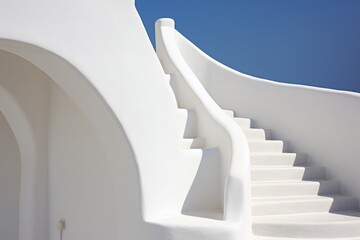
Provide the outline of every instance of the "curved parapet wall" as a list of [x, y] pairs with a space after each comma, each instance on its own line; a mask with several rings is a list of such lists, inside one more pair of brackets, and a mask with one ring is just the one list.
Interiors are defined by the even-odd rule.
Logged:
[[[177, 180], [186, 174], [178, 166], [178, 150], [176, 113], [176, 103], [168, 86], [162, 69], [131, 0], [118, 0], [96, 1], [75, 0], [70, 3], [59, 0], [47, 1], [1, 0], [0, 17], [0, 49], [19, 56], [39, 68], [73, 100], [88, 120], [99, 138], [112, 172], [119, 208], [113, 210], [117, 232], [107, 235], [112, 239], [145, 239], [147, 233], [143, 225], [147, 219], [154, 218], [180, 211], [183, 204], [180, 199], [186, 198], [178, 193], [184, 186]], [[3, 104], [2, 111], [13, 131], [19, 146], [22, 164], [21, 175], [19, 240], [39, 240], [58, 239], [58, 235], [52, 235], [58, 225], [58, 220], [63, 219], [67, 220], [66, 239], [87, 239], [89, 232], [82, 232], [75, 236], [71, 230], [77, 228], [86, 219], [86, 215], [71, 219], [66, 213], [72, 211], [71, 207], [64, 201], [62, 193], [56, 189], [67, 177], [54, 178], [52, 172], [47, 172], [47, 160], [48, 154], [47, 141], [55, 136], [46, 131], [46, 121], [52, 126], [51, 117], [47, 121], [30, 106], [32, 92], [14, 81], [9, 84], [17, 90], [12, 92], [11, 87], [2, 86], [9, 100]], [[15, 113], [7, 111], [8, 106], [17, 106]], [[82, 196], [77, 201], [86, 203], [90, 200]], [[86, 229], [93, 231], [99, 230], [89, 225]], [[21, 120], [15, 120], [19, 115]]]
[[328, 178], [341, 180], [343, 184], [343, 191], [360, 199], [360, 190], [357, 185], [360, 180], [358, 172], [360, 165], [360, 154], [357, 150], [360, 146], [360, 94], [356, 93], [291, 84], [280, 83], [250, 76], [236, 71], [220, 63], [208, 56], [178, 32], [176, 32], [175, 37], [179, 51], [186, 62], [207, 91], [221, 108], [235, 110], [236, 115], [254, 119], [256, 127], [274, 130], [271, 135], [275, 139], [286, 139], [291, 143], [292, 151], [307, 154], [312, 165], [326, 166]]
[[211, 98], [201, 84], [196, 76], [189, 67], [187, 63], [180, 53], [176, 40], [176, 32], [173, 19], [161, 19], [156, 22], [156, 42], [157, 54], [164, 68], [165, 72], [172, 76], [173, 87], [178, 103], [180, 107], [191, 108], [195, 110], [197, 115], [199, 124], [198, 134], [206, 139], [208, 145], [213, 146], [219, 146], [222, 160], [222, 181], [223, 189], [222, 193], [224, 198], [223, 207], [225, 221], [233, 223], [238, 226], [240, 234], [238, 239], [249, 239], [251, 231], [250, 178], [250, 174], [249, 151], [245, 137], [241, 130], [218, 106]]

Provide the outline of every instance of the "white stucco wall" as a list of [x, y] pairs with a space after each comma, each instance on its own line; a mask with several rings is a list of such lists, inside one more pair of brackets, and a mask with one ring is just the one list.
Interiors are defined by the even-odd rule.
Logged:
[[[220, 155], [219, 172], [221, 172], [219, 179], [214, 180], [219, 182], [221, 189], [217, 194], [221, 199], [217, 207], [218, 209], [222, 209], [224, 224], [237, 225], [235, 232], [233, 232], [237, 239], [248, 239], [251, 235], [251, 204], [250, 200], [251, 196], [250, 185], [250, 162], [249, 151], [246, 139], [240, 128], [217, 104], [207, 92], [182, 56], [176, 41], [176, 35], [175, 24], [173, 19], [159, 19], [156, 23], [156, 47], [157, 53], [165, 71], [172, 76], [171, 83], [178, 102], [181, 107], [190, 108], [195, 110], [197, 117], [197, 136], [206, 139], [207, 146], [217, 146], [220, 151]], [[208, 235], [213, 235], [210, 231]]]
[[[59, 219], [66, 219], [67, 228], [63, 235], [68, 239], [98, 239], [104, 237], [108, 239], [118, 239], [123, 237], [144, 236], [146, 232], [135, 233], [135, 228], [129, 230], [129, 226], [139, 226], [141, 222], [141, 215], [139, 190], [136, 186], [139, 180], [136, 175], [135, 162], [129, 163], [131, 156], [125, 147], [127, 143], [123, 136], [116, 131], [107, 131], [106, 128], [113, 128], [114, 120], [106, 115], [99, 116], [108, 124], [95, 131], [93, 125], [70, 97], [51, 79], [39, 69], [27, 61], [17, 56], [4, 51], [0, 51], [0, 110], [5, 114], [0, 129], [5, 131], [1, 136], [1, 155], [5, 160], [0, 162], [2, 167], [0, 178], [4, 180], [0, 196], [0, 209], [2, 213], [0, 221], [7, 221], [0, 226], [6, 228], [5, 232], [1, 230], [1, 237], [9, 236], [5, 239], [17, 239], [19, 226], [29, 228], [34, 239], [38, 239], [42, 236], [46, 239], [59, 239], [58, 223]], [[22, 191], [20, 195], [20, 189], [29, 183], [24, 181], [33, 181], [32, 193]], [[46, 225], [30, 220], [33, 225], [29, 226], [27, 220], [29, 216], [45, 221]], [[16, 160], [16, 151], [11, 163], [9, 157], [17, 146], [18, 141], [20, 154]], [[35, 145], [35, 158], [28, 154], [32, 143]], [[9, 122], [10, 127], [6, 128], [5, 117]], [[15, 133], [14, 137], [9, 136], [13, 128]], [[31, 238], [25, 235], [25, 239]], [[22, 181], [20, 188], [20, 177]], [[91, 105], [96, 108], [96, 104]]]
[[48, 164], [49, 170], [50, 220], [50, 239], [59, 239], [59, 232], [57, 228], [57, 223], [59, 219], [65, 219], [68, 227], [64, 233], [64, 239], [86, 239], [90, 240], [103, 239], [117, 239], [117, 215], [115, 210], [122, 201], [116, 197], [116, 185], [111, 166], [102, 146], [100, 141], [90, 123], [81, 111], [74, 103], [57, 85], [53, 83], [50, 88], [50, 107]]
[[[26, 61], [12, 54], [0, 50], [0, 110], [4, 115], [13, 131], [18, 144], [21, 158], [21, 187], [19, 213], [19, 229], [21, 229], [24, 222], [31, 221], [27, 216], [33, 216], [38, 219], [43, 219], [44, 223], [38, 222], [33, 222], [31, 229], [32, 233], [38, 231], [47, 226], [48, 208], [48, 194], [47, 190], [48, 186], [47, 165], [47, 140], [48, 118], [48, 77], [42, 72]], [[29, 185], [32, 186], [30, 191]]]
[[19, 216], [20, 183], [21, 172], [20, 155], [18, 146], [14, 135], [10, 127], [2, 113], [0, 113], [0, 231], [2, 239], [11, 240], [18, 240]]
[[357, 184], [360, 180], [358, 172], [360, 165], [360, 151], [358, 151], [360, 140], [360, 93], [342, 91], [298, 85], [281, 83], [258, 78], [241, 73], [227, 67], [209, 57], [179, 33], [177, 33], [177, 43], [183, 57], [206, 89], [219, 106], [225, 109], [230, 109], [235, 111], [236, 116], [252, 118], [254, 127], [270, 129], [272, 138], [288, 141], [290, 145], [289, 151], [307, 154], [310, 165], [326, 167], [327, 178], [341, 180], [343, 187], [343, 193], [357, 197], [360, 201], [360, 189]]
[[[118, 239], [140, 239], [146, 235], [146, 231], [138, 231], [147, 220], [180, 212], [191, 182], [187, 178], [187, 168], [179, 155], [177, 121], [177, 108], [175, 99], [136, 10], [132, 0], [114, 0], [98, 1], [74, 0], [70, 4], [61, 0], [46, 1], [38, 0], [0, 0], [0, 48], [22, 57], [46, 73], [72, 100], [88, 120], [98, 139], [102, 146], [90, 161], [101, 158], [103, 152], [106, 156], [114, 177], [112, 184], [116, 197], [121, 203], [113, 210], [116, 215], [116, 235]], [[48, 230], [56, 227], [55, 219], [66, 213], [65, 202], [73, 199], [61, 193], [47, 192], [48, 177], [40, 174], [44, 170], [34, 169], [33, 165], [44, 168], [42, 157], [38, 158], [37, 153], [48, 153], [43, 136], [57, 136], [50, 142], [52, 147], [60, 143], [63, 136], [56, 130], [62, 123], [54, 121], [48, 124], [48, 117], [58, 112], [35, 114], [40, 109], [51, 109], [47, 101], [40, 98], [51, 99], [48, 84], [41, 85], [21, 84], [15, 81], [7, 86], [3, 86], [8, 100], [17, 106], [18, 114], [13, 114], [9, 109], [7, 119], [19, 144], [20, 152], [27, 150], [33, 158], [28, 166], [22, 165], [22, 181], [20, 203], [20, 240], [49, 240]], [[67, 176], [49, 174], [50, 183], [60, 187]], [[50, 212], [58, 207], [52, 221], [48, 221], [47, 205], [50, 199]], [[52, 159], [55, 166], [61, 167], [61, 154]], [[67, 239], [76, 239], [76, 232], [66, 232]], [[55, 128], [50, 135], [42, 129], [48, 125]], [[66, 113], [78, 114], [71, 109], [60, 108]], [[75, 225], [80, 228], [94, 220], [83, 219], [85, 225]], [[86, 192], [78, 202], [88, 201]], [[96, 166], [95, 162], [87, 174], [94, 173]], [[14, 87], [20, 91], [11, 92], [9, 87]], [[72, 127], [80, 125], [75, 118]], [[44, 96], [35, 92], [44, 89]], [[37, 188], [45, 190], [41, 193], [35, 192]], [[85, 134], [85, 123], [83, 128], [78, 128]], [[60, 153], [60, 149], [53, 148], [54, 152]], [[70, 186], [65, 190], [74, 191]], [[84, 137], [74, 138], [80, 141]], [[58, 196], [64, 196], [63, 202]], [[70, 147], [64, 143], [64, 148]]]

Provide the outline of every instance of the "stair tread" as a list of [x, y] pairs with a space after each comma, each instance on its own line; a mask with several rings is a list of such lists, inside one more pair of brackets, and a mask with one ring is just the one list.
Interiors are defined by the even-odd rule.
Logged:
[[261, 216], [257, 216], [253, 217], [253, 221], [258, 222], [267, 222], [273, 224], [299, 224], [299, 223], [307, 225], [320, 224], [325, 225], [323, 224], [333, 223], [356, 222], [360, 222], [360, 212], [356, 211], [339, 211], [341, 212], [327, 213], [313, 213], [295, 214], [281, 215]]
[[272, 143], [279, 142], [277, 143], [282, 143], [285, 141], [279, 140], [250, 140], [247, 142], [252, 143]]
[[[283, 153], [271, 152], [267, 153], [259, 152], [254, 152], [249, 154], [251, 155], [249, 156], [285, 156], [283, 155], [288, 156], [295, 156], [300, 154], [298, 153]], [[265, 141], [269, 141], [271, 140], [267, 140]]]
[[[242, 121], [240, 120], [245, 121], [251, 121], [251, 119], [249, 118], [236, 117], [232, 117], [236, 120]], [[251, 129], [253, 129], [252, 127]]]
[[231, 117], [234, 117], [234, 111], [232, 110], [223, 109], [223, 111]]
[[315, 184], [319, 184], [327, 182], [332, 182], [337, 183], [340, 181], [336, 180], [300, 180], [302, 181], [296, 180], [291, 180], [273, 181], [269, 180], [267, 181], [255, 181], [251, 184], [254, 185], [282, 185], [293, 184], [302, 185]]
[[[279, 238], [280, 237], [274, 237], [258, 236], [254, 235], [251, 239], [252, 240], [295, 240], [293, 239], [300, 240], [324, 240], [324, 238], [314, 238], [316, 237], [308, 238], [297, 237], [295, 238], [287, 238], [283, 237]], [[360, 240], [360, 238], [358, 237], [342, 237], [340, 238], [330, 238], [332, 239], [337, 240], [335, 239], [342, 240]], [[330, 239], [329, 238], [325, 238], [328, 239]]]
[[[270, 226], [280, 226], [280, 228], [292, 225], [296, 226], [301, 225], [305, 226], [305, 229], [315, 225], [321, 226], [325, 229], [325, 225], [338, 224], [337, 226], [346, 223], [354, 224], [360, 228], [360, 213], [356, 209], [357, 203], [354, 197], [340, 194], [340, 185], [338, 180], [327, 180], [325, 174], [325, 168], [320, 166], [307, 166], [307, 159], [301, 154], [282, 151], [289, 151], [286, 141], [278, 140], [267, 140], [268, 136], [266, 130], [259, 128], [251, 128], [251, 119], [247, 118], [235, 117], [235, 112], [231, 110], [224, 110], [225, 113], [234, 119], [237, 124], [241, 127], [248, 141], [250, 149], [250, 156], [253, 162], [251, 169], [255, 177], [252, 179], [251, 186], [256, 193], [252, 198], [253, 216], [253, 226], [259, 226], [266, 230]], [[191, 219], [194, 217], [207, 218], [221, 220], [223, 213], [217, 210], [215, 214], [211, 212], [206, 212], [184, 213], [183, 219]], [[255, 236], [251, 239], [279, 239], [279, 237], [275, 237], [270, 235], [259, 236]], [[196, 141], [201, 142], [205, 139], [197, 138], [188, 138], [183, 141]], [[202, 149], [183, 149], [186, 151], [207, 151], [207, 148]], [[346, 235], [343, 239], [358, 239]], [[281, 239], [295, 239], [284, 235]], [[295, 189], [300, 191], [295, 194], [290, 189]], [[302, 239], [300, 233], [296, 239]], [[305, 238], [316, 240], [316, 236], [313, 238]], [[214, 148], [208, 148], [212, 152]], [[321, 192], [320, 186], [324, 186]], [[331, 210], [340, 212], [331, 212]]]
[[308, 166], [308, 163], [307, 159], [304, 154], [289, 153], [283, 153], [279, 152], [281, 153], [252, 153], [250, 154], [251, 164], [254, 166], [268, 166], [268, 167], [272, 166], [276, 166], [280, 167], [285, 166], [289, 167], [298, 166]]
[[265, 130], [261, 129], [247, 128], [248, 127], [250, 123], [248, 123], [248, 126], [244, 127], [242, 127], [242, 130], [246, 137], [248, 141], [255, 140], [266, 140], [269, 136], [269, 130], [267, 133]]
[[277, 239], [301, 239], [305, 240], [306, 239], [310, 240], [323, 239], [359, 240], [360, 232], [360, 213], [356, 210], [346, 210], [348, 211], [330, 212], [319, 212], [299, 213], [282, 215], [262, 216], [257, 216], [252, 218], [253, 224], [253, 230], [256, 235], [262, 235], [262, 237], [255, 239], [270, 239], [268, 240]]
[[249, 139], [248, 142], [250, 153], [256, 152], [267, 153], [280, 153], [284, 152], [284, 145], [285, 147], [284, 141], [276, 140], [253, 140]]
[[243, 130], [247, 130], [252, 129], [251, 126], [251, 119], [247, 118], [233, 117], [233, 119]]
[[252, 166], [251, 168], [255, 170], [296, 170], [313, 169], [324, 169], [324, 167], [318, 166], [280, 166], [274, 165], [276, 166], [270, 165], [271, 166], [265, 165], [267, 166], [256, 165], [258, 166]]
[[354, 197], [344, 195], [332, 194], [330, 195], [326, 195], [322, 196], [318, 195], [313, 195], [293, 196], [284, 196], [268, 197], [264, 197], [252, 198], [254, 203], [259, 203], [278, 202], [288, 202], [307, 201], [320, 201], [325, 200], [340, 199], [354, 199]]

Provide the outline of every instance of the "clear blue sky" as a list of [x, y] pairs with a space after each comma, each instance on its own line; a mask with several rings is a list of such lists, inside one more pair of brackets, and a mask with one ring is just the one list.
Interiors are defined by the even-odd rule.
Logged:
[[186, 37], [211, 56], [224, 64], [244, 73], [276, 81], [294, 83], [360, 92], [360, 0], [220, 0], [136, 0], [136, 6], [153, 43], [154, 41], [154, 23], [158, 18], [169, 17], [175, 20], [177, 29]]

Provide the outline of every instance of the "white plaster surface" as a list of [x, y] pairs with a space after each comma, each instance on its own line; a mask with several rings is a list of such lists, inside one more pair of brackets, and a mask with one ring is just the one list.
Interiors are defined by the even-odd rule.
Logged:
[[291, 148], [294, 152], [307, 154], [310, 162], [314, 165], [321, 166], [326, 166], [328, 177], [332, 179], [337, 179], [343, 182], [345, 193], [353, 195], [360, 199], [360, 190], [355, 183], [360, 182], [358, 171], [359, 167], [360, 152], [355, 150], [359, 148], [360, 138], [360, 94], [357, 93], [282, 83], [261, 79], [238, 72], [227, 67], [209, 57], [180, 34], [176, 32], [176, 40], [181, 54], [211, 96], [222, 108], [234, 110], [236, 116], [254, 119], [254, 126], [272, 130], [272, 139], [282, 139], [291, 142]]
[[0, 197], [0, 231], [2, 239], [13, 240], [18, 240], [19, 220], [19, 210], [20, 190], [21, 166], [19, 149], [14, 135], [10, 127], [2, 113], [0, 113]]
[[[166, 80], [164, 73], [148, 38], [145, 30], [131, 0], [120, 0], [94, 1], [76, 0], [69, 3], [60, 0], [48, 1], [0, 0], [0, 48], [23, 58], [43, 71], [47, 79], [56, 83], [74, 102], [87, 119], [96, 136], [99, 146], [95, 149], [106, 154], [108, 163], [114, 177], [112, 188], [115, 192], [107, 196], [110, 204], [114, 194], [119, 203], [115, 210], [109, 203], [106, 209], [112, 209], [115, 219], [116, 233], [110, 232], [115, 239], [142, 239], [146, 236], [158, 236], [159, 232], [149, 233], [148, 219], [180, 213], [192, 181], [187, 175], [189, 165], [183, 162], [178, 148], [177, 109], [175, 100]], [[61, 218], [66, 218], [76, 203], [69, 200], [61, 188], [48, 190], [48, 183], [58, 186], [67, 181], [65, 173], [60, 176], [46, 171], [48, 148], [45, 143], [54, 143], [63, 139], [54, 129], [52, 135], [46, 130], [47, 126], [62, 126], [51, 120], [47, 100], [40, 100], [50, 94], [49, 85], [23, 85], [18, 78], [10, 82], [5, 74], [1, 79], [9, 82], [9, 86], [2, 85], [2, 111], [15, 135], [22, 156], [21, 163], [22, 168], [19, 216], [19, 240], [38, 240], [59, 239], [52, 234]], [[70, 220], [67, 226], [66, 239], [79, 239], [78, 230], [71, 231], [74, 221]], [[95, 214], [90, 216], [81, 216], [73, 226], [82, 227], [81, 223], [96, 223]], [[86, 172], [78, 172], [80, 179], [84, 179], [96, 170], [95, 164]], [[88, 191], [83, 195], [79, 194], [78, 202], [88, 202]], [[57, 166], [60, 155], [48, 166]], [[99, 170], [107, 182], [108, 172]], [[81, 150], [85, 143], [79, 142], [83, 137], [76, 142]], [[14, 65], [13, 68], [20, 72], [22, 67]], [[106, 230], [97, 228], [100, 234]], [[103, 158], [101, 154], [93, 157]], [[12, 92], [12, 86], [18, 90]], [[58, 196], [64, 196], [63, 202]], [[35, 78], [29, 73], [28, 78]], [[55, 135], [56, 139], [47, 138]], [[65, 187], [64, 190], [74, 191]], [[79, 124], [75, 119], [74, 125]]]
[[[47, 228], [48, 200], [48, 181], [46, 160], [47, 156], [48, 96], [48, 77], [38, 69], [24, 60], [6, 52], [0, 50], [0, 70], [1, 74], [0, 81], [0, 109], [14, 134], [16, 141], [18, 145], [21, 159], [21, 178], [19, 210], [19, 239], [23, 238], [21, 233], [26, 221], [29, 225], [29, 236], [41, 229]], [[33, 221], [37, 219], [40, 221]]]
[[[157, 23], [157, 52], [166, 72], [175, 78], [173, 88], [179, 103], [190, 98], [179, 91], [179, 80], [188, 84], [187, 95], [191, 91], [204, 101], [203, 106], [208, 109], [217, 104], [223, 109], [225, 114], [233, 118], [241, 129], [233, 129], [241, 132], [245, 135], [251, 158], [251, 181], [241, 183], [251, 185], [252, 190], [251, 203], [242, 200], [243, 208], [252, 208], [252, 217], [241, 212], [240, 220], [252, 223], [253, 239], [358, 239], [360, 223], [357, 199], [346, 195], [350, 193], [359, 198], [357, 185], [359, 181], [357, 171], [358, 148], [360, 131], [356, 124], [360, 119], [359, 111], [360, 95], [355, 93], [295, 85], [278, 83], [245, 75], [229, 68], [215, 61], [204, 53], [174, 29], [174, 22], [170, 19], [160, 19]], [[236, 211], [236, 205], [229, 206], [225, 205], [224, 210]], [[237, 239], [250, 239], [250, 235], [240, 234]], [[227, 196], [231, 198], [237, 195], [230, 191]], [[338, 180], [346, 179], [342, 188]], [[200, 216], [212, 218], [210, 212]], [[305, 152], [309, 155], [296, 154], [291, 152]], [[247, 159], [240, 158], [240, 166]], [[281, 141], [284, 137], [292, 143]], [[261, 126], [272, 131], [257, 128]], [[206, 135], [205, 141], [212, 136]], [[227, 158], [222, 155], [222, 162]], [[241, 172], [239, 167], [234, 171]], [[221, 125], [227, 125], [225, 121]]]
[[[245, 136], [238, 125], [213, 101], [182, 57], [178, 49], [174, 27], [174, 22], [170, 19], [161, 19], [156, 22], [156, 47], [158, 56], [166, 73], [171, 75], [170, 83], [175, 94], [177, 101], [179, 107], [184, 108], [192, 109], [196, 112], [198, 127], [197, 132], [198, 136], [206, 139], [207, 146], [219, 147], [221, 156], [220, 169], [221, 170], [220, 181], [221, 190], [218, 194], [222, 200], [219, 204], [223, 221], [227, 221], [229, 225], [219, 222], [224, 227], [228, 227], [229, 234], [224, 234], [231, 239], [236, 237], [243, 239], [249, 238], [251, 234], [251, 221], [247, 221], [251, 218], [251, 208], [249, 208], [251, 195], [250, 190], [250, 171], [249, 150]], [[238, 225], [237, 230], [231, 229], [230, 225]], [[201, 225], [201, 218], [197, 224]], [[209, 230], [208, 235], [214, 233]], [[210, 213], [202, 213], [206, 215]]]
[[[256, 119], [255, 126], [274, 129], [272, 138], [292, 140], [294, 151], [308, 153], [312, 164], [327, 166], [329, 178], [343, 180], [345, 192], [360, 197], [355, 183], [359, 182], [357, 168], [359, 133], [359, 100], [358, 94], [276, 83], [244, 75], [226, 67], [208, 57], [174, 30], [174, 23], [170, 20], [160, 20], [157, 24], [157, 57], [131, 0], [115, 0], [97, 1], [75, 0], [70, 3], [59, 0], [0, 0], [0, 50], [0, 82], [0, 110], [2, 114], [0, 130], [6, 131], [0, 139], [5, 141], [1, 164], [13, 174], [0, 176], [11, 182], [2, 183], [0, 210], [6, 209], [12, 212], [0, 217], [0, 221], [9, 220], [2, 227], [6, 228], [6, 239], [33, 240], [59, 240], [58, 220], [66, 219], [66, 228], [63, 235], [63, 240], [97, 239], [249, 239], [251, 234], [251, 172], [254, 178], [269, 177], [300, 178], [305, 170], [293, 167], [290, 175], [278, 169], [271, 173], [261, 174], [263, 169], [250, 169], [250, 151], [281, 153], [284, 144], [280, 141], [264, 142], [265, 131], [250, 130], [250, 119], [233, 117], [247, 117]], [[188, 116], [179, 116], [179, 108], [183, 111], [196, 113], [191, 124]], [[294, 160], [291, 155], [284, 155], [283, 159], [290, 163]], [[313, 175], [322, 174], [322, 170], [316, 167]], [[3, 198], [3, 191], [14, 190]], [[352, 201], [342, 198], [350, 207]], [[278, 159], [272, 155], [272, 162], [277, 163]], [[6, 156], [14, 156], [12, 163]], [[247, 138], [254, 139], [249, 146]], [[225, 112], [221, 108], [235, 110]]]

